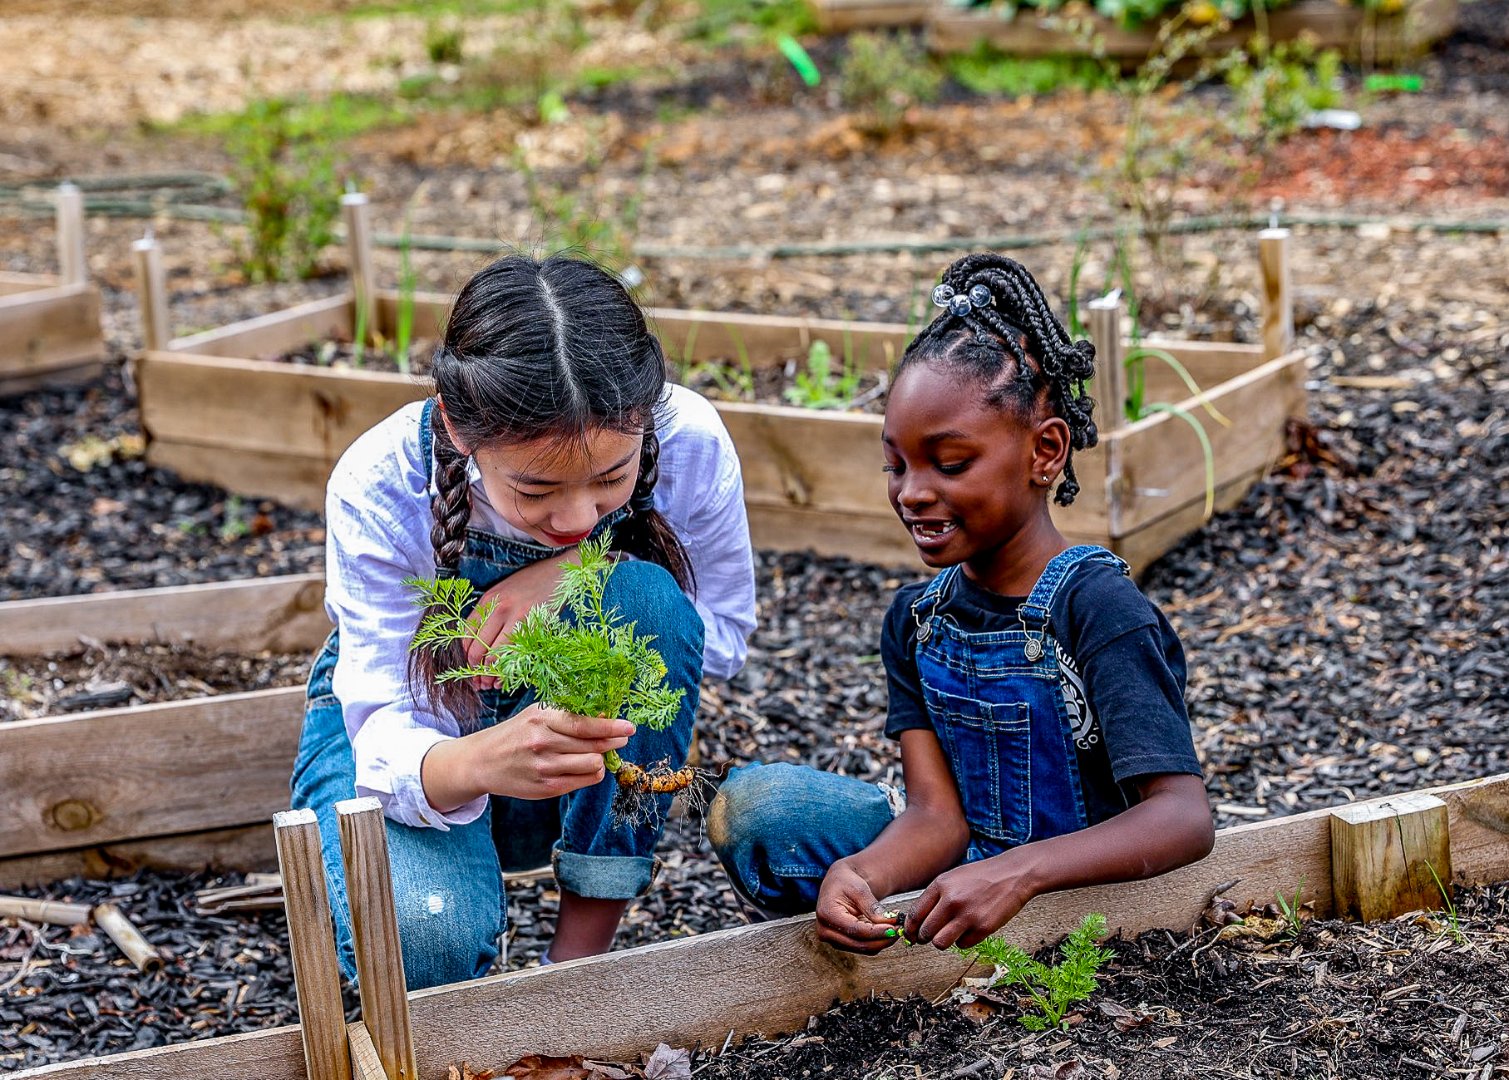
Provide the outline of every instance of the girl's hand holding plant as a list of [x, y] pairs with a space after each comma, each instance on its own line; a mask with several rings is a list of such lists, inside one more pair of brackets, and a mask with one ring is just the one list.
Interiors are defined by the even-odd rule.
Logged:
[[894, 915], [884, 912], [870, 884], [843, 859], [831, 867], [823, 879], [816, 910], [819, 939], [837, 948], [869, 954], [876, 954], [899, 939], [900, 932]]
[[957, 945], [966, 949], [976, 945], [1011, 920], [1037, 891], [1028, 883], [1018, 860], [1009, 852], [955, 868], [938, 876], [923, 892], [906, 918], [904, 932], [909, 940], [945, 949]]
[[632, 723], [620, 719], [584, 716], [533, 703], [500, 724], [434, 745], [421, 764], [421, 781], [430, 804], [442, 812], [449, 812], [486, 793], [526, 799], [551, 799], [602, 781], [606, 772], [603, 754], [624, 747], [636, 729]]

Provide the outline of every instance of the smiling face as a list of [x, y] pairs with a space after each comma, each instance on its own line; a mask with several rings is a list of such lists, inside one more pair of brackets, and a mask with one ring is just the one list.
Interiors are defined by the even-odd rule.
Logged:
[[1041, 404], [1030, 417], [988, 402], [985, 382], [949, 365], [923, 361], [905, 368], [890, 391], [882, 436], [890, 502], [909, 531], [925, 564], [938, 568], [963, 563], [972, 576], [997, 592], [1009, 592], [1020, 575], [1013, 571], [1032, 563], [1039, 552], [1062, 542], [1049, 517], [1046, 495], [1068, 456], [1068, 426]]
[[[586, 538], [602, 518], [625, 505], [631, 497], [638, 476], [642, 446], [642, 435], [595, 427], [579, 439], [543, 438], [526, 442], [488, 444], [473, 451], [489, 502], [510, 525], [548, 547], [567, 547]], [[452, 439], [463, 453], [467, 452], [452, 432]]]

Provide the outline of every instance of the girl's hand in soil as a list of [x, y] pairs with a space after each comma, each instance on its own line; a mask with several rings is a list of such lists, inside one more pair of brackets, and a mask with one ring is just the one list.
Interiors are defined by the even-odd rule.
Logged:
[[885, 914], [869, 883], [843, 859], [829, 868], [820, 890], [816, 911], [820, 940], [839, 949], [869, 954], [877, 953], [898, 940], [899, 930], [894, 919]]
[[[482, 594], [477, 607], [496, 601], [496, 605], [482, 625], [478, 634], [465, 642], [466, 663], [474, 667], [485, 661], [488, 651], [506, 638], [520, 620], [535, 606], [549, 600], [560, 580], [562, 564], [577, 557], [573, 549], [559, 555], [544, 559], [519, 569]], [[495, 677], [486, 676], [475, 679], [482, 689], [495, 689], [499, 683]]]
[[602, 753], [624, 747], [636, 729], [633, 724], [621, 719], [581, 716], [532, 703], [512, 717], [489, 728], [434, 744], [421, 763], [421, 781], [431, 806], [447, 813], [487, 793], [527, 799], [553, 798], [602, 781], [606, 772]]

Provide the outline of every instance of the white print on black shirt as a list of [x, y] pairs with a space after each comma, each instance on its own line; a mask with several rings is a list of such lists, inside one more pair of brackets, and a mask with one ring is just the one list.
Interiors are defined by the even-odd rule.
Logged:
[[1073, 736], [1077, 747], [1082, 750], [1088, 749], [1100, 741], [1098, 726], [1087, 697], [1083, 680], [1074, 663], [1071, 655], [1055, 640], [1055, 651], [1061, 676], [1060, 684]]

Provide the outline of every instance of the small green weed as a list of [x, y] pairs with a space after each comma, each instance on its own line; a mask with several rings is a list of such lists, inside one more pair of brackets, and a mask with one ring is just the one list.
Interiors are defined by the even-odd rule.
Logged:
[[415, 297], [417, 282], [417, 274], [412, 263], [409, 218], [405, 215], [399, 250], [400, 254], [399, 292], [394, 331], [394, 356], [399, 372], [405, 375], [410, 373], [410, 351], [415, 311]]
[[1113, 86], [1115, 79], [1104, 63], [1092, 57], [1074, 56], [1018, 57], [1003, 53], [982, 40], [972, 52], [952, 55], [946, 62], [948, 72], [953, 79], [975, 94], [1014, 97], [1043, 95], [1067, 88], [1094, 89]]
[[824, 340], [815, 340], [811, 343], [804, 368], [796, 372], [793, 385], [786, 388], [783, 395], [790, 404], [812, 409], [837, 409], [845, 407], [855, 398], [861, 379], [861, 374], [853, 358], [846, 334], [845, 357], [836, 371], [831, 349]]
[[433, 64], [459, 64], [463, 62], [464, 56], [465, 29], [458, 24], [438, 21], [427, 23], [424, 42], [426, 54]]
[[1235, 97], [1238, 133], [1270, 145], [1296, 132], [1310, 112], [1337, 106], [1342, 98], [1337, 86], [1341, 64], [1341, 54], [1334, 49], [1318, 50], [1314, 38], [1308, 35], [1291, 42], [1271, 43], [1261, 34], [1253, 39], [1248, 51], [1234, 50], [1221, 65], [1226, 83]]
[[218, 531], [219, 540], [227, 543], [244, 538], [251, 532], [248, 509], [241, 497], [231, 493], [224, 504], [222, 523]]
[[333, 226], [340, 209], [334, 155], [322, 138], [303, 129], [287, 102], [263, 99], [247, 107], [244, 125], [232, 130], [228, 142], [233, 161], [232, 180], [247, 213], [247, 235], [239, 244], [239, 258], [247, 275], [255, 282], [309, 277], [316, 271], [322, 249], [334, 239]]
[[931, 59], [914, 38], [906, 35], [890, 36], [873, 33], [857, 33], [849, 37], [847, 50], [838, 69], [842, 101], [860, 115], [862, 128], [880, 137], [896, 130], [902, 125], [907, 109], [936, 100], [943, 78]]
[[1298, 938], [1303, 928], [1301, 917], [1301, 897], [1304, 878], [1301, 876], [1292, 897], [1287, 897], [1282, 890], [1275, 890], [1277, 905], [1286, 925], [1285, 933], [1292, 938]]
[[756, 36], [772, 41], [781, 35], [798, 36], [815, 32], [817, 28], [815, 13], [807, 0], [698, 0], [695, 15], [687, 22], [684, 34], [687, 39], [714, 46], [726, 45], [741, 37]]
[[1035, 959], [1018, 947], [997, 938], [989, 938], [970, 949], [955, 950], [978, 961], [993, 964], [996, 970], [991, 983], [992, 988], [1014, 987], [1026, 992], [1036, 1010], [1020, 1016], [1020, 1022], [1031, 1031], [1058, 1029], [1071, 1005], [1089, 998], [1097, 987], [1096, 973], [1114, 955], [1097, 944], [1107, 933], [1106, 917], [1093, 912], [1085, 916], [1079, 927], [1069, 934], [1060, 947], [1061, 960], [1051, 966]]
[[1441, 897], [1448, 920], [1448, 928], [1446, 932], [1456, 944], [1463, 944], [1467, 939], [1461, 928], [1459, 915], [1449, 890], [1430, 861], [1426, 860], [1425, 864]]

